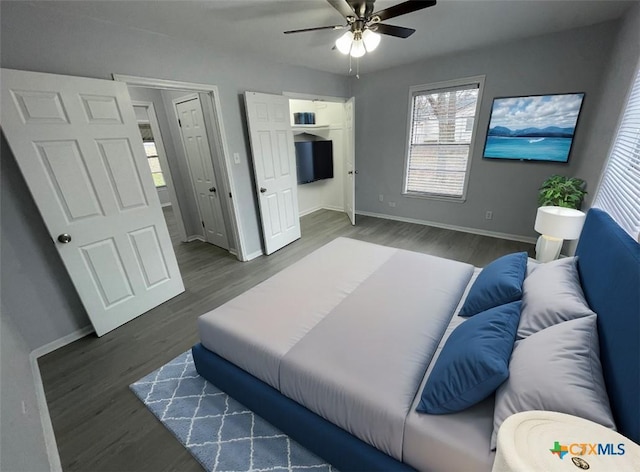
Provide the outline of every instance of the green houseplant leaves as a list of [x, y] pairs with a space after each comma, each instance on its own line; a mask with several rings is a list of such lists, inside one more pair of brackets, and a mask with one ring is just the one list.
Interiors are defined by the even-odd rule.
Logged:
[[539, 206], [558, 206], [576, 209], [580, 209], [584, 197], [587, 193], [584, 189], [586, 184], [584, 180], [572, 177], [566, 177], [558, 175], [553, 175], [545, 180], [539, 190], [538, 200]]

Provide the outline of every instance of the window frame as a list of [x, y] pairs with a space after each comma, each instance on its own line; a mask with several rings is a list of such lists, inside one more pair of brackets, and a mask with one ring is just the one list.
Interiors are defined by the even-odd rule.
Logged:
[[[409, 87], [408, 102], [408, 109], [406, 129], [403, 178], [402, 193], [404, 197], [445, 201], [457, 203], [466, 203], [469, 178], [471, 168], [471, 164], [477, 138], [478, 124], [484, 91], [485, 75], [479, 75], [464, 78], [411, 86]], [[469, 147], [469, 152], [465, 172], [462, 195], [458, 196], [452, 196], [429, 192], [421, 192], [407, 191], [410, 152], [411, 150], [411, 139], [413, 112], [413, 101], [414, 97], [422, 92], [426, 94], [432, 92], [439, 90], [463, 87], [464, 86], [478, 84], [478, 98], [474, 118], [474, 122]]]

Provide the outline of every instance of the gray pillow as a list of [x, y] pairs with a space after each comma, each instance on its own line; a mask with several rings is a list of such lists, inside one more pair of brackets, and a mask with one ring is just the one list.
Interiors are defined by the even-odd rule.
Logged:
[[525, 279], [523, 285], [522, 311], [516, 339], [522, 339], [541, 330], [564, 321], [595, 314], [587, 304], [580, 284], [576, 257], [570, 257], [543, 264], [538, 264], [532, 272]]
[[518, 412], [534, 410], [555, 411], [584, 418], [613, 429], [615, 428], [600, 364], [596, 314], [560, 323], [536, 333], [516, 343], [509, 365], [510, 377], [496, 391], [494, 418], [494, 428], [491, 440], [491, 448], [495, 449], [498, 430], [505, 419]]

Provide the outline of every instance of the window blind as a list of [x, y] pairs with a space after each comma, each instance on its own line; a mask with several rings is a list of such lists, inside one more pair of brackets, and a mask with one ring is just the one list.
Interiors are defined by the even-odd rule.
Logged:
[[470, 151], [479, 93], [479, 83], [475, 82], [458, 86], [433, 89], [426, 88], [412, 93], [411, 116], [407, 162], [407, 170], [405, 178], [405, 193], [424, 194], [456, 198], [463, 198]]
[[613, 219], [637, 241], [640, 231], [640, 67], [637, 72], [615, 140], [611, 150], [605, 170], [593, 206], [602, 209], [611, 215]]

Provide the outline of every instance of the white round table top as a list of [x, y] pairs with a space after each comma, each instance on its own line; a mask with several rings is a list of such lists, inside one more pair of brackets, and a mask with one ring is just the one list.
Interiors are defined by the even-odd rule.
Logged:
[[636, 472], [640, 471], [640, 446], [617, 432], [585, 419], [561, 413], [544, 411], [529, 411], [512, 415], [501, 425], [497, 438], [497, 448], [493, 472], [563, 471], [576, 472], [583, 470], [597, 471]]

